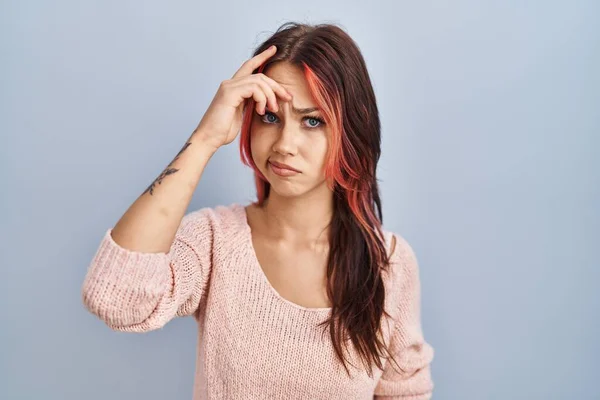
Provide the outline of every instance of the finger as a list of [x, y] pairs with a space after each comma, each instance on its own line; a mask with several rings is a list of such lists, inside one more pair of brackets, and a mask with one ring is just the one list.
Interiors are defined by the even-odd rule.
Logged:
[[253, 75], [253, 76], [240, 80], [236, 86], [242, 88], [242, 96], [247, 98], [252, 96], [258, 104], [256, 110], [260, 115], [264, 114], [268, 102], [272, 110], [277, 110], [278, 106], [275, 94], [269, 85], [263, 80], [258, 77]]
[[267, 101], [267, 98], [263, 90], [258, 83], [253, 82], [246, 85], [246, 92], [244, 97], [252, 97], [256, 103], [255, 108], [256, 112], [262, 115], [265, 113], [265, 109]]
[[251, 75], [253, 71], [265, 62], [269, 57], [273, 56], [276, 52], [276, 46], [272, 46], [267, 49], [253, 57], [244, 62], [238, 70], [233, 76], [233, 78]]
[[259, 76], [262, 74], [256, 74], [250, 78], [257, 83], [258, 83], [265, 94], [267, 98], [270, 110], [277, 112], [279, 108], [277, 98], [275, 92], [268, 81], [263, 76]]
[[288, 101], [292, 99], [292, 96], [290, 92], [286, 89], [279, 83], [265, 74], [260, 73], [255, 75], [257, 76], [267, 83], [276, 94], [280, 97]]

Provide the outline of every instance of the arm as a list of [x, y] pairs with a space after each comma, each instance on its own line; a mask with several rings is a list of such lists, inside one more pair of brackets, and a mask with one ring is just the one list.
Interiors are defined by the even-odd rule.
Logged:
[[206, 209], [200, 209], [186, 215], [176, 233], [175, 238], [168, 252], [147, 253], [125, 249], [113, 240], [111, 234], [112, 228], [107, 231], [89, 267], [82, 289], [83, 302], [86, 308], [101, 319], [111, 328], [118, 331], [135, 332], [144, 332], [161, 328], [174, 317], [195, 314], [208, 286], [211, 269], [213, 234], [212, 222]]
[[424, 338], [421, 324], [420, 309], [421, 293], [418, 262], [411, 247], [402, 237], [395, 235], [397, 244], [392, 259], [399, 271], [399, 302], [398, 317], [392, 335], [390, 350], [399, 365], [400, 369], [389, 359], [374, 392], [374, 400], [428, 400], [432, 397], [433, 385], [430, 365], [434, 356], [434, 349]]
[[129, 208], [116, 224], [111, 233], [113, 240], [125, 249], [147, 253], [164, 253], [168, 252], [190, 201], [206, 166], [216, 150], [201, 139], [203, 133], [196, 130], [171, 162], [165, 169], [146, 189]]
[[129, 208], [114, 227], [106, 232], [98, 250], [88, 270], [82, 289], [83, 305], [114, 329], [128, 331], [145, 331], [161, 327], [174, 315], [188, 315], [193, 313], [204, 290], [209, 273], [212, 244], [212, 231], [204, 212], [199, 210], [183, 217], [206, 165], [214, 153], [213, 148], [204, 144], [199, 131], [195, 131], [175, 158], [160, 175]]

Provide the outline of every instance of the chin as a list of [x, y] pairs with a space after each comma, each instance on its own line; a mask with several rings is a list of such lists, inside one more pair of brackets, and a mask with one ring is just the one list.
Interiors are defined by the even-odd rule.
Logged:
[[326, 187], [326, 182], [324, 181], [318, 184], [308, 185], [297, 182], [292, 183], [288, 181], [286, 182], [275, 180], [274, 179], [272, 183], [270, 179], [269, 182], [271, 186], [271, 191], [277, 193], [278, 196], [285, 198], [297, 198], [320, 192]]
[[297, 183], [287, 182], [279, 182], [276, 180], [272, 180], [274, 181], [269, 180], [270, 188], [271, 191], [275, 192], [278, 196], [283, 197], [297, 197], [303, 195], [308, 191], [303, 187]]

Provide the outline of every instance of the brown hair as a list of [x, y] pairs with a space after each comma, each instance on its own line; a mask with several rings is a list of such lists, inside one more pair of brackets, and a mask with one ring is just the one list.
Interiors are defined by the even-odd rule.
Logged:
[[[381, 203], [375, 169], [381, 153], [381, 137], [379, 116], [375, 96], [365, 62], [358, 47], [348, 34], [339, 27], [329, 24], [310, 25], [287, 21], [254, 51], [255, 56], [274, 44], [278, 52], [253, 72], [262, 72], [272, 63], [285, 62], [301, 67], [314, 100], [323, 111], [326, 123], [331, 127], [325, 173], [328, 185], [334, 194], [334, 213], [330, 227], [330, 248], [327, 271], [327, 292], [332, 305], [332, 315], [323, 324], [330, 327], [329, 331], [336, 354], [349, 373], [342, 347], [349, 338], [371, 377], [373, 363], [383, 370], [381, 358], [384, 352], [389, 353], [380, 335], [380, 329], [383, 315], [390, 316], [384, 309], [385, 291], [382, 274], [390, 264], [383, 235]], [[270, 185], [252, 161], [250, 143], [250, 128], [255, 102], [251, 97], [246, 102], [241, 132], [240, 151], [243, 162], [254, 169], [258, 201], [260, 206], [269, 195]]]

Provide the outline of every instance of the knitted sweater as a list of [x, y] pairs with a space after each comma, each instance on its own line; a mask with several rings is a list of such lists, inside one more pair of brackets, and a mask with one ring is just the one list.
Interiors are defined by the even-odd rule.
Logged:
[[243, 205], [234, 203], [228, 206], [207, 207], [190, 212], [184, 216], [168, 253], [146, 253], [128, 250], [118, 245], [111, 237], [112, 228], [107, 230], [89, 267], [81, 289], [84, 306], [114, 330], [128, 332], [145, 332], [161, 328], [175, 316], [192, 316], [197, 323], [198, 334], [196, 367], [193, 391], [193, 399], [325, 399], [356, 400], [379, 399], [427, 400], [431, 398], [433, 388], [430, 367], [434, 352], [433, 347], [423, 339], [420, 317], [420, 284], [417, 260], [411, 247], [400, 235], [384, 230], [386, 243], [389, 250], [393, 234], [397, 239], [391, 267], [383, 276], [386, 293], [385, 307], [393, 318], [383, 318], [382, 330], [385, 343], [390, 345], [402, 372], [385, 359], [384, 370], [373, 367], [374, 376], [369, 377], [353, 346], [348, 346], [350, 377], [336, 355], [329, 335], [318, 325], [330, 314], [331, 308], [306, 308], [283, 298], [269, 282], [258, 262], [253, 246], [246, 211]]

